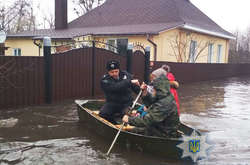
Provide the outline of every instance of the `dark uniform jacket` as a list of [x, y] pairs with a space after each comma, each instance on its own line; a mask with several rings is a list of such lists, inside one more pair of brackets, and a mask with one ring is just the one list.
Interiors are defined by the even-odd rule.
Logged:
[[106, 100], [107, 103], [126, 104], [130, 104], [133, 102], [132, 91], [132, 89], [135, 93], [139, 93], [140, 87], [137, 86], [131, 83], [132, 76], [128, 73], [125, 71], [120, 71], [119, 75], [119, 79], [117, 80], [108, 75], [109, 74], [104, 75], [104, 76], [101, 81], [101, 87], [104, 92]]
[[177, 107], [173, 96], [170, 92], [170, 87], [169, 80], [165, 77], [167, 76], [161, 76], [153, 82], [153, 86], [156, 91], [156, 95], [152, 96], [151, 94], [147, 94], [147, 95], [143, 97], [143, 103], [147, 106], [149, 107], [147, 111], [148, 113], [143, 117], [129, 117], [129, 124], [132, 125], [139, 127], [145, 127], [145, 133], [146, 135], [163, 137], [177, 137], [178, 135], [177, 131], [180, 122], [179, 121], [179, 117], [177, 111]]

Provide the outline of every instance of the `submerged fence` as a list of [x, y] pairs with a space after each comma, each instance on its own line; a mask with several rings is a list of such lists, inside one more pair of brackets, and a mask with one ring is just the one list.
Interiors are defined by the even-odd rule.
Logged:
[[45, 57], [28, 57], [0, 56], [0, 109], [49, 103], [62, 101], [66, 99], [83, 98], [94, 98], [103, 96], [103, 93], [100, 88], [100, 80], [106, 72], [106, 64], [108, 60], [113, 59], [120, 61], [121, 69], [124, 70], [129, 70], [134, 76], [134, 77], [142, 80], [146, 77], [145, 72], [146, 65], [149, 65], [149, 57], [149, 52], [145, 53], [137, 51], [134, 55], [132, 50], [128, 50], [126, 55], [121, 55], [104, 49], [98, 48], [94, 46], [75, 49], [61, 53], [49, 55], [45, 55], [50, 53], [50, 47], [44, 47]]
[[40, 104], [44, 103], [44, 95], [45, 91], [44, 80], [44, 59], [40, 57], [7, 57], [1, 56], [0, 59], [0, 109], [6, 108], [18, 105], [27, 105]]
[[175, 77], [179, 82], [183, 83], [187, 83], [203, 81], [210, 80], [225, 78], [229, 77], [245, 75], [250, 75], [250, 64], [214, 64], [198, 63], [192, 64], [194, 63], [183, 63], [163, 62], [154, 62], [154, 67], [153, 69], [160, 67], [164, 64], [166, 64], [170, 66], [172, 74], [173, 72], [175, 76]]
[[[149, 63], [150, 51], [136, 51], [132, 53], [132, 50], [128, 50], [126, 55], [122, 55], [100, 48], [95, 47], [95, 42], [92, 47], [86, 47], [77, 49], [73, 49], [65, 52], [42, 57], [28, 57], [0, 56], [0, 109], [12, 108], [16, 107], [41, 104], [62, 101], [66, 99], [83, 98], [91, 98], [102, 97], [103, 93], [100, 88], [100, 80], [106, 71], [105, 67], [108, 60], [113, 59], [120, 61], [122, 70], [127, 70], [133, 74], [134, 78], [138, 78], [141, 81], [148, 81], [149, 75]], [[228, 77], [250, 74], [250, 64], [200, 64], [182, 63], [160, 62], [154, 62], [154, 69], [158, 68], [165, 64], [169, 65], [177, 80], [181, 83], [186, 83], [209, 80]], [[50, 54], [50, 47], [44, 51]]]

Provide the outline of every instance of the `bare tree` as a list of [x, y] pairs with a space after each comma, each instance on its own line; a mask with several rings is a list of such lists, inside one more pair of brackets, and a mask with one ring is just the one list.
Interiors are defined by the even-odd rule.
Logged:
[[[204, 56], [205, 55], [201, 53], [209, 46], [207, 45], [212, 44], [216, 41], [214, 40], [203, 40], [193, 33], [188, 31], [183, 30], [173, 35], [175, 36], [170, 39], [168, 39], [169, 44], [173, 54], [169, 54], [171, 55], [174, 55], [178, 63], [179, 62], [189, 62], [191, 61], [195, 63], [200, 57]], [[191, 47], [192, 42], [194, 42], [195, 46]], [[193, 51], [194, 55], [193, 57], [191, 51]]]
[[35, 18], [33, 8], [31, 1], [24, 0], [20, 0], [16, 2], [16, 4], [18, 7], [18, 15], [17, 22], [16, 26], [15, 31], [16, 32], [27, 30], [34, 30], [35, 28]]
[[75, 5], [74, 10], [77, 15], [80, 16], [88, 12], [94, 8], [101, 5], [104, 1], [105, 3], [105, 0], [72, 0], [72, 1]]
[[234, 32], [233, 33], [236, 38], [236, 40], [231, 40], [230, 43], [229, 60], [230, 63], [250, 63], [250, 25], [246, 30], [245, 32], [241, 32], [238, 30], [237, 30]]
[[33, 8], [31, 0], [17, 0], [12, 3], [7, 5], [5, 3], [1, 3], [0, 6], [0, 28], [8, 32], [18, 32], [26, 30], [34, 30], [36, 26], [35, 22], [36, 22], [33, 10]]
[[248, 27], [244, 35], [244, 45], [243, 43], [244, 47], [244, 50], [250, 52], [250, 27]]
[[233, 32], [234, 37], [235, 35], [235, 40], [231, 40], [229, 41], [230, 47], [229, 45], [230, 49], [230, 50], [237, 52], [235, 51], [238, 51], [239, 45], [239, 40], [240, 34], [239, 30], [235, 30], [237, 31]]
[[54, 14], [50, 13], [48, 14], [44, 14], [43, 17], [43, 23], [44, 29], [49, 28], [50, 29], [54, 29], [55, 27], [55, 19]]
[[15, 10], [15, 6], [14, 5], [8, 6], [3, 3], [1, 3], [0, 6], [0, 28], [1, 30], [10, 31], [10, 27], [12, 23], [16, 18], [17, 14], [15, 12], [15, 14], [11, 11]]

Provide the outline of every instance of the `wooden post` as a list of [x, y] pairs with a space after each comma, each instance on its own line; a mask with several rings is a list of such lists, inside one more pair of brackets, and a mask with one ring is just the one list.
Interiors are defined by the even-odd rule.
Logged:
[[43, 41], [43, 45], [44, 61], [44, 66], [45, 84], [45, 101], [47, 104], [51, 104], [52, 102], [52, 65], [51, 48], [51, 38], [49, 37], [44, 37]]
[[150, 47], [149, 46], [145, 48], [145, 65], [144, 76], [144, 80], [147, 85], [149, 82], [150, 68]]

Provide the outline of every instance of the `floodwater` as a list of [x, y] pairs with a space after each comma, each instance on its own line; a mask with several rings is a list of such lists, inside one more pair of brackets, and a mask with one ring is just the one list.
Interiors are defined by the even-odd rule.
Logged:
[[[111, 143], [104, 140], [88, 130], [84, 124], [79, 123], [75, 105], [72, 100], [63, 103], [50, 105], [28, 107], [20, 109], [0, 111], [0, 165], [7, 165], [11, 164], [24, 165], [104, 165], [180, 165], [190, 164], [184, 161], [157, 157], [143, 153], [134, 152], [115, 146], [112, 151], [108, 160], [104, 155], [108, 149]], [[178, 90], [181, 103], [181, 121], [201, 131], [207, 138], [211, 146], [207, 152], [207, 157], [197, 160], [197, 164], [250, 165], [250, 76], [248, 77], [241, 77], [195, 83], [182, 85]]]

